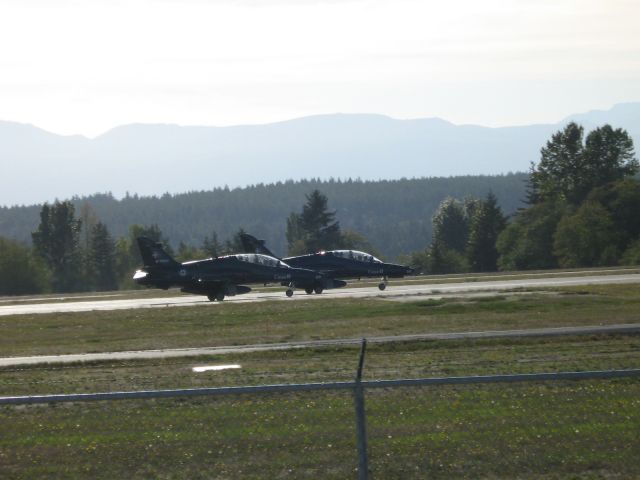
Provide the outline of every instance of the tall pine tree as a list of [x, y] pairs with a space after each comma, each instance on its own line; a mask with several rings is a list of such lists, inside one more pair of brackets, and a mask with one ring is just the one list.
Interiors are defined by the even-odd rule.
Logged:
[[335, 220], [335, 211], [328, 211], [328, 198], [318, 190], [314, 190], [311, 194], [306, 195], [306, 201], [301, 214], [292, 213], [287, 220], [287, 230], [286, 234], [288, 242], [290, 254], [299, 254], [340, 248], [342, 239], [339, 222]]
[[98, 222], [91, 228], [88, 254], [89, 262], [92, 270], [90, 278], [93, 285], [97, 290], [113, 290], [117, 288], [116, 263], [115, 259], [116, 251], [115, 243], [108, 230], [105, 224]]
[[61, 202], [56, 201], [51, 207], [45, 203], [42, 208], [40, 215], [41, 220], [37, 231], [32, 233], [32, 238], [35, 250], [42, 257], [52, 273], [52, 286], [54, 291], [59, 292], [73, 291], [81, 288], [81, 254], [79, 246], [79, 239], [81, 227], [81, 221], [75, 219], [75, 209], [69, 201]]
[[506, 228], [506, 219], [500, 207], [498, 206], [497, 199], [493, 193], [490, 191], [485, 200], [481, 202], [470, 222], [469, 234], [469, 238], [466, 251], [468, 262], [472, 271], [480, 272], [497, 271], [498, 267], [497, 263], [498, 255], [496, 244], [498, 236]]

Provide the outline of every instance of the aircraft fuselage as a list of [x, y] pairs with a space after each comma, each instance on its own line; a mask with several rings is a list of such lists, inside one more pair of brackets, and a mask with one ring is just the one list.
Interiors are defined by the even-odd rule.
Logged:
[[333, 278], [348, 278], [379, 277], [400, 278], [413, 272], [412, 268], [400, 265], [382, 262], [374, 257], [370, 255], [360, 252], [347, 250], [341, 250], [337, 251], [328, 251], [282, 259], [288, 264], [298, 268], [304, 268], [319, 271]]

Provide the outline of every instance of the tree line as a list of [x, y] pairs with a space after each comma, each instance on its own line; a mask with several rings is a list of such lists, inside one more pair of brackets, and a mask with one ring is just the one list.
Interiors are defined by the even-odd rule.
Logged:
[[[500, 202], [490, 182], [483, 195], [444, 196], [431, 215], [424, 215], [421, 222], [408, 221], [405, 229], [396, 221], [386, 225], [382, 219], [377, 222], [390, 239], [410, 235], [413, 244], [427, 245], [423, 249], [400, 250], [399, 260], [417, 267], [429, 274], [596, 266], [640, 263], [640, 183], [636, 177], [639, 169], [632, 141], [626, 131], [605, 125], [584, 136], [583, 127], [571, 123], [554, 135], [541, 150], [540, 162], [532, 165], [528, 176], [501, 176], [494, 185], [504, 188], [504, 180], [526, 182], [520, 191], [525, 198], [510, 216], [502, 207], [519, 203]], [[199, 241], [180, 240], [176, 246], [158, 223], [129, 225], [125, 233], [115, 235], [87, 201], [78, 209], [73, 201], [57, 202], [40, 207], [38, 226], [31, 233], [31, 244], [0, 237], [0, 294], [108, 290], [133, 287], [131, 273], [141, 262], [135, 239], [143, 235], [164, 243], [170, 253], [182, 261], [243, 251], [240, 235], [246, 228], [238, 227], [222, 242], [216, 229], [210, 227]], [[290, 209], [287, 217], [272, 227], [282, 229], [286, 244], [286, 254], [297, 255], [324, 249], [346, 248], [364, 250], [380, 256], [376, 242], [360, 229], [341, 225], [337, 210], [329, 209], [329, 197], [319, 188], [311, 188], [301, 209]], [[406, 187], [408, 199], [396, 192], [402, 206], [397, 212], [420, 211], [420, 204], [412, 203], [412, 180], [397, 181]], [[299, 187], [347, 185], [350, 192], [363, 188], [368, 182], [317, 182], [296, 182]], [[382, 181], [360, 199], [370, 204], [378, 191], [387, 191]], [[389, 211], [373, 207], [373, 216], [384, 217]], [[248, 227], [247, 231], [270, 241], [259, 229]]]
[[[88, 210], [106, 225], [115, 238], [128, 236], [130, 226], [135, 224], [158, 225], [175, 250], [182, 242], [187, 245], [200, 246], [204, 238], [216, 232], [222, 241], [233, 236], [240, 228], [265, 240], [275, 253], [283, 256], [287, 251], [286, 224], [290, 212], [299, 212], [306, 196], [317, 189], [329, 198], [330, 207], [344, 232], [357, 232], [366, 238], [381, 255], [390, 260], [401, 254], [421, 249], [432, 234], [431, 217], [443, 198], [449, 195], [459, 198], [466, 195], [482, 197], [491, 189], [505, 212], [512, 213], [522, 206], [526, 193], [526, 173], [490, 176], [469, 176], [446, 178], [422, 178], [374, 181], [348, 180], [320, 180], [288, 181], [265, 185], [256, 185], [239, 188], [218, 188], [208, 191], [149, 197], [130, 195], [117, 199], [108, 193], [70, 199], [77, 216], [83, 219], [83, 212]], [[0, 207], [0, 235], [29, 244], [32, 240], [31, 233], [38, 227], [42, 205]]]
[[583, 126], [570, 122], [563, 130], [556, 132], [541, 150], [540, 162], [531, 165], [525, 205], [507, 220], [491, 192], [482, 200], [468, 197], [463, 199], [447, 198], [440, 205], [433, 218], [434, 235], [431, 244], [425, 249], [408, 257], [426, 273], [472, 272], [626, 265], [640, 264], [640, 183], [637, 178], [639, 167], [632, 140], [626, 131], [606, 125], [590, 132], [585, 139]]

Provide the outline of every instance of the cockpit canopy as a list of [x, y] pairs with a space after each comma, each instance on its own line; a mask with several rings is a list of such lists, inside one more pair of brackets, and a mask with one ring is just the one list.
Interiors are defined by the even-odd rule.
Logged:
[[290, 266], [280, 260], [270, 256], [262, 254], [252, 254], [239, 254], [233, 255], [239, 260], [244, 262], [267, 266], [272, 267], [278, 267], [291, 268]]
[[364, 252], [351, 250], [333, 250], [326, 253], [332, 254], [337, 257], [356, 260], [358, 261], [376, 263], [384, 263], [372, 255]]

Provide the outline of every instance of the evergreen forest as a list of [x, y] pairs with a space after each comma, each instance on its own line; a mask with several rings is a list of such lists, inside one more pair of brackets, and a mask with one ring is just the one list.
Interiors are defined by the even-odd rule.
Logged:
[[496, 176], [407, 179], [390, 181], [328, 180], [289, 181], [266, 185], [150, 197], [128, 195], [119, 200], [107, 193], [41, 205], [0, 208], [0, 295], [132, 288], [131, 274], [141, 262], [134, 238], [145, 235], [163, 243], [181, 261], [241, 252], [240, 232], [248, 232], [262, 239], [278, 255], [309, 253], [321, 249], [348, 248], [364, 250], [388, 260], [409, 264], [427, 274], [640, 264], [640, 184], [633, 143], [626, 131], [605, 125], [585, 135], [582, 126], [570, 122], [542, 147], [540, 159], [528, 172]]
[[[194, 246], [201, 245], [205, 237], [211, 237], [215, 233], [220, 240], [228, 239], [241, 228], [259, 238], [266, 240], [272, 251], [280, 256], [287, 253], [286, 231], [288, 218], [292, 212], [299, 212], [311, 191], [318, 190], [329, 198], [328, 207], [333, 211], [343, 230], [356, 232], [366, 238], [379, 254], [390, 260], [401, 254], [421, 249], [430, 241], [432, 229], [431, 218], [441, 201], [447, 197], [483, 196], [493, 190], [505, 212], [512, 213], [522, 206], [525, 195], [527, 173], [499, 176], [470, 176], [462, 177], [407, 179], [387, 181], [333, 180], [290, 181], [266, 185], [261, 184], [235, 189], [226, 188], [173, 195], [145, 197], [130, 194], [119, 200], [108, 193], [70, 199], [77, 216], [86, 226], [101, 221], [114, 237], [128, 236], [131, 225], [157, 225], [171, 246], [176, 250], [181, 243]], [[38, 227], [42, 205], [0, 207], [0, 236], [31, 244], [31, 234]]]

